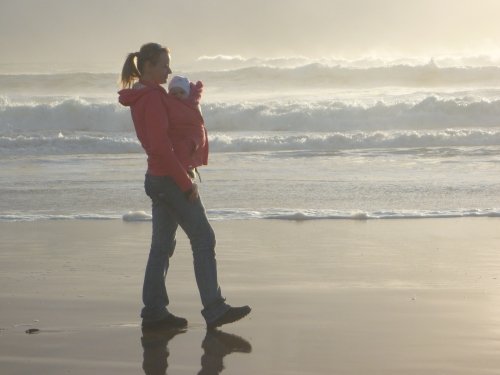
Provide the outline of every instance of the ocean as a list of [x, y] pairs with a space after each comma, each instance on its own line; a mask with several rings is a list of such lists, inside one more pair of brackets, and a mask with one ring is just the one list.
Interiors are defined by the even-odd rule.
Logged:
[[[200, 189], [209, 218], [213, 220], [258, 219], [304, 220], [337, 219], [359, 220], [452, 217], [500, 217], [500, 61], [482, 56], [437, 59], [426, 61], [415, 59], [397, 60], [363, 59], [359, 60], [290, 58], [245, 58], [238, 56], [204, 56], [188, 65], [173, 67], [174, 73], [205, 82], [202, 109], [209, 135], [210, 152], [209, 165], [200, 169]], [[129, 110], [117, 104], [118, 72], [121, 67], [117, 65], [116, 72], [8, 71], [0, 74], [0, 221], [69, 220], [150, 220], [150, 202], [142, 190], [146, 164], [145, 156], [135, 136]]]

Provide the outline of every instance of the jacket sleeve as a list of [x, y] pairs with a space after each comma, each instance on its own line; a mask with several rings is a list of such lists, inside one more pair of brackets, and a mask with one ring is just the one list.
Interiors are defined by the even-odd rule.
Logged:
[[160, 92], [155, 90], [148, 97], [145, 104], [145, 122], [147, 130], [146, 135], [149, 154], [161, 163], [162, 168], [166, 170], [168, 175], [172, 177], [181, 190], [185, 192], [192, 188], [192, 182], [187, 173], [180, 163], [173, 150], [172, 144], [167, 132], [169, 125], [168, 115], [165, 107], [163, 104]]

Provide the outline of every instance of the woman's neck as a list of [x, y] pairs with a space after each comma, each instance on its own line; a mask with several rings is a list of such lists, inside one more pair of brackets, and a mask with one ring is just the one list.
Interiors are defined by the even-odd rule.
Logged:
[[139, 81], [140, 83], [147, 86], [154, 86], [159, 85], [159, 84], [150, 79], [145, 78], [144, 76], [139, 79]]
[[141, 82], [145, 82], [151, 84], [158, 84], [153, 78], [150, 74], [149, 74], [146, 73], [141, 75], [140, 80]]

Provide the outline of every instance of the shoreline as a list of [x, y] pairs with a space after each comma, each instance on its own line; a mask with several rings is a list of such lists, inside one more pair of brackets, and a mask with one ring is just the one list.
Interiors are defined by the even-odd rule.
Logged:
[[[211, 222], [269, 220], [295, 222], [318, 221], [367, 221], [445, 219], [490, 218], [500, 218], [500, 208], [437, 210], [405, 210], [379, 211], [312, 209], [279, 209], [275, 208], [258, 210], [245, 208], [237, 209], [221, 208], [223, 209], [207, 209], [207, 216]], [[99, 221], [118, 220], [131, 223], [136, 222], [151, 222], [151, 213], [143, 210], [136, 210], [125, 213], [84, 213], [62, 214], [18, 214], [12, 213], [0, 214], [0, 223], [18, 222], [57, 221], [73, 220], [78, 221]]]

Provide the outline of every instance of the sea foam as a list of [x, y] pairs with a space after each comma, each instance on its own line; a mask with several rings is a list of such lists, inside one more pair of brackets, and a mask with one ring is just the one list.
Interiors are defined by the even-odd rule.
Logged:
[[[255, 220], [260, 219], [294, 221], [337, 220], [352, 220], [356, 221], [371, 220], [412, 219], [420, 219], [482, 217], [500, 217], [500, 208], [483, 209], [429, 210], [396, 210], [372, 211], [352, 210], [348, 211], [323, 209], [290, 209], [270, 208], [263, 210], [228, 209], [210, 209], [206, 211], [210, 220], [216, 221], [235, 220]], [[125, 214], [91, 214], [87, 213], [59, 215], [43, 214], [0, 214], [0, 221], [28, 221], [51, 220], [120, 220], [131, 222], [151, 221], [152, 215], [144, 211], [132, 211]]]
[[[384, 148], [389, 152], [403, 148], [460, 147], [480, 147], [484, 148], [500, 145], [500, 129], [450, 129], [441, 131], [385, 131], [342, 133], [311, 133], [307, 134], [285, 133], [278, 134], [274, 133], [254, 135], [235, 133], [224, 133], [214, 132], [209, 135], [209, 141], [211, 152], [260, 152], [307, 151], [312, 152]], [[134, 134], [124, 135], [65, 135], [61, 132], [50, 136], [42, 136], [38, 135], [0, 136], [0, 155], [4, 157], [35, 155], [103, 154], [126, 154], [144, 153]]]

